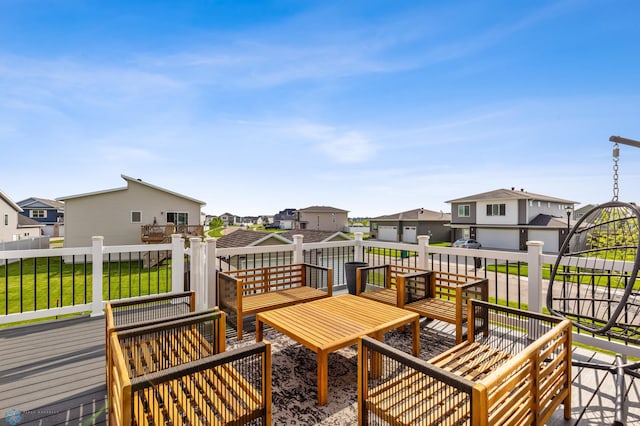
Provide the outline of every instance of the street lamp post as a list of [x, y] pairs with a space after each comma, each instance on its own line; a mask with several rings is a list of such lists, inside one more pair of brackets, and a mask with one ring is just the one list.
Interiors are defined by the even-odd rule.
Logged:
[[565, 209], [565, 211], [567, 215], [567, 239], [570, 232], [571, 227], [570, 224], [570, 217], [572, 212], [572, 208], [570, 206], [566, 206]]

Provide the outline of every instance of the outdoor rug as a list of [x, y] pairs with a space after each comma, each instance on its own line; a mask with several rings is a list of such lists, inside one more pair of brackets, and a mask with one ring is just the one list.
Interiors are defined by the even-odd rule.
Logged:
[[[281, 333], [266, 327], [263, 338], [272, 344], [272, 419], [274, 425], [353, 425], [357, 423], [357, 344], [329, 354], [328, 387], [328, 403], [322, 406], [317, 403], [317, 358], [315, 353]], [[420, 359], [428, 359], [455, 345], [454, 336], [432, 329], [424, 319], [421, 323], [421, 346]], [[385, 334], [384, 342], [407, 353], [411, 353], [411, 333], [408, 327], [407, 331], [393, 330]], [[255, 342], [255, 333], [246, 333], [243, 339], [239, 341], [234, 337], [228, 339], [227, 350]]]

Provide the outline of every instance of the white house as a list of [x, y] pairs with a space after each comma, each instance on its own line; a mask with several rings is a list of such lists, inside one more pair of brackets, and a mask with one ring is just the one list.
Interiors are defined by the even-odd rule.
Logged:
[[521, 190], [512, 189], [500, 189], [447, 201], [451, 206], [451, 225], [453, 239], [464, 238], [472, 238], [477, 240], [486, 248], [517, 250], [526, 250], [526, 241], [531, 240], [544, 241], [544, 252], [558, 252], [560, 245], [566, 237], [571, 224], [570, 215], [574, 208], [576, 201], [532, 193]]
[[201, 231], [201, 209], [205, 202], [141, 181], [143, 180], [120, 175], [127, 183], [126, 187], [111, 189], [89, 193], [62, 197], [57, 200], [65, 202], [65, 247], [79, 247], [91, 245], [91, 236], [104, 236], [104, 245], [120, 245], [141, 244], [144, 227], [154, 226], [162, 230], [177, 227], [195, 227]]
[[19, 239], [18, 222], [18, 214], [23, 211], [19, 206], [8, 197], [4, 192], [0, 191], [0, 241], [13, 241]]
[[36, 221], [21, 215], [23, 209], [9, 198], [6, 194], [0, 191], [0, 242], [6, 242], [39, 237], [44, 226]]

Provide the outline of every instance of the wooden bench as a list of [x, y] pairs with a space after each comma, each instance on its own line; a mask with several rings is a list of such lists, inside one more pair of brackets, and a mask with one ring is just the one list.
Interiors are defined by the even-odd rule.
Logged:
[[107, 303], [105, 309], [105, 330], [106, 378], [108, 384], [109, 378], [109, 353], [110, 335], [117, 328], [121, 330], [148, 325], [195, 314], [195, 292], [189, 292], [166, 294], [155, 296], [138, 298]]
[[226, 352], [225, 313], [216, 310], [177, 320], [123, 330], [115, 329], [110, 335], [110, 379], [108, 383], [109, 421], [110, 425], [207, 424], [244, 424], [260, 419], [260, 424], [271, 425], [271, 351], [269, 342], [256, 343]]
[[331, 268], [302, 263], [222, 272], [218, 270], [218, 302], [220, 309], [226, 312], [229, 317], [235, 317], [238, 340], [243, 338], [243, 316], [253, 314], [268, 310], [331, 296], [333, 277]]
[[488, 279], [452, 273], [444, 271], [432, 271], [399, 265], [382, 265], [377, 266], [358, 268], [356, 272], [356, 282], [360, 282], [362, 274], [367, 274], [367, 285], [364, 291], [357, 290], [357, 294], [375, 300], [400, 307], [417, 313], [422, 317], [448, 322], [456, 326], [456, 343], [462, 342], [464, 336], [463, 329], [467, 321], [467, 306], [469, 300], [488, 300]]
[[[474, 300], [469, 306], [469, 320], [477, 325], [466, 341], [427, 361], [422, 360], [370, 338], [362, 338], [359, 343], [358, 368], [358, 408], [360, 425], [373, 424], [410, 425], [419, 424], [522, 425], [544, 425], [560, 404], [564, 404], [564, 417], [569, 420], [571, 411], [571, 322], [550, 316], [523, 311]], [[369, 360], [375, 358], [379, 364], [373, 372]]]

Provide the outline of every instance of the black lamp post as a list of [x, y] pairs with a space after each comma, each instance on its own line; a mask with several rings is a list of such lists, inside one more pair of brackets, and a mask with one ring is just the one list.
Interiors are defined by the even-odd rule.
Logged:
[[570, 206], [566, 206], [565, 209], [565, 211], [567, 215], [567, 238], [568, 236], [571, 228], [570, 223], [570, 217], [572, 212], [572, 208]]

